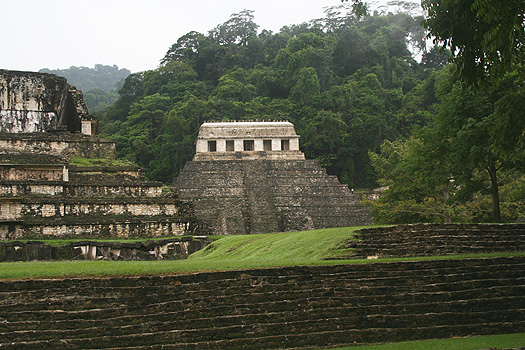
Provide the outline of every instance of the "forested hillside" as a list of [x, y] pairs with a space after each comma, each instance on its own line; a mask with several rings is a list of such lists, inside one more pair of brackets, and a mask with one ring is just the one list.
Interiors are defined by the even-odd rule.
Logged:
[[359, 20], [352, 15], [336, 15], [328, 10], [327, 18], [283, 28], [277, 34], [264, 30], [259, 32], [251, 11], [242, 11], [205, 34], [191, 32], [179, 38], [167, 52], [158, 69], [129, 75], [120, 91], [120, 99], [108, 112], [101, 124], [105, 134], [115, 137], [120, 155], [136, 162], [145, 168], [148, 178], [169, 183], [192, 157], [198, 128], [203, 121], [222, 120], [288, 120], [294, 123], [301, 138], [302, 149], [308, 158], [315, 158], [333, 174], [352, 187], [372, 187], [377, 184], [368, 155], [369, 150], [378, 150], [382, 141], [410, 135], [414, 127], [425, 125], [429, 117], [422, 109], [433, 100], [432, 84], [426, 81], [434, 69], [441, 67], [443, 60], [427, 54], [423, 64], [417, 64], [407, 46], [423, 47], [424, 33], [420, 25], [421, 18], [413, 18], [405, 14], [374, 16]]
[[68, 82], [83, 91], [84, 99], [91, 113], [96, 114], [106, 109], [118, 99], [118, 92], [124, 79], [132, 72], [125, 68], [119, 69], [117, 65], [110, 66], [108, 65], [96, 64], [94, 68], [72, 66], [67, 69], [61, 69], [51, 70], [47, 68], [42, 69], [38, 72], [55, 74], [66, 78]]
[[[521, 122], [517, 116], [524, 111], [520, 74], [510, 72], [500, 82], [473, 93], [468, 91], [452, 76], [446, 59], [450, 54], [435, 47], [427, 49], [421, 19], [402, 13], [359, 17], [339, 8], [327, 9], [325, 18], [283, 28], [277, 33], [261, 30], [248, 9], [234, 15], [205, 34], [192, 31], [181, 37], [170, 47], [157, 69], [131, 74], [125, 81], [118, 100], [101, 118], [102, 133], [115, 139], [120, 156], [136, 162], [143, 167], [149, 179], [170, 183], [194, 153], [194, 140], [203, 121], [238, 120], [289, 120], [295, 124], [305, 156], [317, 159], [328, 171], [353, 188], [372, 188], [380, 185], [389, 186], [383, 198], [373, 205], [376, 222], [386, 223], [432, 221], [489, 221], [514, 220], [525, 215], [525, 188], [523, 140], [520, 129], [509, 128], [509, 121]], [[498, 137], [497, 129], [515, 138]], [[420, 54], [421, 59], [416, 61], [413, 54]]]

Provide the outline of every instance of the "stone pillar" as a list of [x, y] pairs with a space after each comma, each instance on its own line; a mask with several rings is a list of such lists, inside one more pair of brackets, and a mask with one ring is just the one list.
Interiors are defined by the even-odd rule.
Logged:
[[236, 152], [243, 151], [244, 149], [243, 140], [241, 139], [235, 139], [234, 142], [234, 148]]
[[294, 151], [298, 151], [299, 149], [299, 139], [297, 138], [294, 138], [290, 139], [290, 150]]
[[262, 151], [264, 150], [263, 145], [263, 140], [261, 139], [255, 139], [254, 142], [254, 151]]
[[281, 150], [281, 140], [279, 139], [272, 139], [272, 149], [273, 151], [280, 150]]
[[207, 140], [198, 139], [196, 143], [196, 152], [199, 153], [203, 152], [207, 152]]
[[68, 182], [69, 180], [69, 171], [67, 167], [65, 165], [63, 168], [63, 180], [64, 182]]
[[217, 141], [217, 152], [225, 152], [226, 150], [226, 140], [224, 139], [220, 139], [218, 140]]

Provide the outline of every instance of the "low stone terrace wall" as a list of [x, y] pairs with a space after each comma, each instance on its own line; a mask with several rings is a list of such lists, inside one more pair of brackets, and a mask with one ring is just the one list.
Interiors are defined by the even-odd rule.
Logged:
[[190, 217], [142, 216], [128, 217], [114, 216], [93, 218], [89, 217], [28, 219], [21, 221], [0, 221], [0, 240], [39, 239], [107, 239], [139, 238], [148, 238], [190, 235], [200, 231], [198, 222]]
[[178, 260], [187, 258], [190, 254], [205, 247], [208, 243], [206, 238], [181, 237], [176, 239], [168, 239], [156, 241], [150, 240], [143, 242], [111, 242], [83, 241], [73, 242], [59, 247], [50, 245], [40, 241], [32, 241], [22, 242], [18, 241], [4, 242], [0, 242], [0, 262], [13, 261], [24, 261], [73, 260]]
[[60, 195], [94, 197], [111, 196], [124, 197], [160, 197], [162, 194], [162, 184], [155, 182], [98, 183], [75, 183], [60, 181], [6, 181], [2, 180], [0, 187], [0, 197], [7, 196], [52, 195], [50, 196]]
[[75, 197], [27, 197], [21, 199], [21, 210], [19, 217], [26, 215], [33, 217], [56, 217], [71, 216], [94, 215], [106, 215], [157, 216], [161, 215], [172, 216], [177, 215], [181, 209], [181, 202], [173, 198], [165, 197], [143, 197], [139, 198], [129, 197], [120, 198], [116, 197], [97, 198]]
[[379, 227], [363, 229], [356, 232], [357, 243], [353, 242], [351, 244], [356, 247], [356, 257], [360, 258], [373, 256], [384, 257], [416, 256], [430, 256], [513, 251], [525, 251], [525, 224], [415, 224], [413, 225], [402, 225], [386, 227]]
[[0, 133], [0, 149], [12, 153], [16, 153], [23, 152], [37, 154], [67, 155], [72, 154], [87, 158], [99, 158], [116, 159], [116, 150], [114, 141], [96, 136], [90, 136], [65, 132], [36, 132], [34, 133]]
[[525, 257], [497, 258], [360, 264], [350, 265], [280, 268], [190, 274], [184, 275], [100, 278], [43, 279], [0, 282], [0, 347], [7, 349], [67, 349], [90, 348], [149, 349], [268, 349], [317, 348], [422, 339], [525, 332]]

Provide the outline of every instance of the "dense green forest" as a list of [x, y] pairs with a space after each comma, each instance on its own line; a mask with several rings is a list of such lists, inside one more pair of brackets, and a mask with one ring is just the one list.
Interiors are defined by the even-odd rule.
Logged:
[[67, 78], [68, 82], [83, 91], [84, 99], [91, 113], [96, 114], [104, 111], [118, 99], [118, 91], [122, 86], [124, 79], [132, 72], [124, 68], [120, 69], [115, 65], [111, 66], [107, 65], [97, 64], [93, 68], [72, 66], [67, 69], [60, 69], [52, 70], [45, 68], [38, 71], [40, 72], [54, 74]]
[[259, 33], [251, 11], [243, 11], [204, 34], [191, 32], [179, 38], [167, 52], [158, 69], [132, 74], [126, 79], [118, 100], [103, 118], [103, 133], [115, 137], [120, 154], [144, 167], [148, 178], [170, 183], [194, 153], [193, 143], [201, 122], [216, 120], [288, 120], [294, 123], [301, 138], [302, 149], [308, 158], [315, 158], [333, 174], [337, 174], [341, 181], [355, 187], [374, 187], [376, 180], [368, 155], [369, 149], [377, 150], [384, 139], [392, 140], [410, 135], [414, 127], [426, 125], [430, 115], [420, 108], [434, 98], [431, 87], [425, 80], [445, 62], [435, 51], [426, 54], [422, 64], [416, 63], [407, 45], [424, 46], [424, 32], [420, 25], [421, 18], [413, 18], [405, 14], [376, 15], [359, 21], [352, 15], [330, 15], [323, 19], [283, 28], [277, 34], [264, 30]]
[[[448, 53], [435, 47], [427, 48], [426, 33], [419, 19], [403, 13], [357, 17], [345, 6], [327, 9], [325, 18], [283, 28], [277, 33], [259, 29], [250, 10], [237, 13], [205, 34], [192, 31], [181, 37], [170, 47], [157, 69], [128, 75], [119, 93], [119, 99], [104, 114], [100, 114], [102, 133], [115, 139], [120, 156], [135, 162], [144, 168], [148, 179], [171, 183], [194, 153], [194, 142], [200, 125], [205, 121], [236, 120], [290, 120], [301, 137], [301, 147], [307, 158], [317, 159], [328, 171], [353, 188], [373, 188], [381, 185], [389, 187], [380, 202], [372, 204], [377, 223], [432, 221], [489, 221], [512, 220], [524, 216], [525, 180], [523, 169], [523, 148], [503, 154], [495, 145], [494, 130], [509, 127], [492, 117], [505, 103], [505, 95], [524, 92], [518, 88], [520, 76], [509, 72], [501, 84], [488, 86], [480, 93], [469, 93], [454, 79], [453, 70], [447, 63]], [[514, 111], [507, 118], [525, 110], [521, 104], [513, 105]]]

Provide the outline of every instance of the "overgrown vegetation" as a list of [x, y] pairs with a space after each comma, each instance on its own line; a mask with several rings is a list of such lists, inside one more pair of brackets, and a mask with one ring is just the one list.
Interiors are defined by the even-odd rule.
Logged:
[[103, 158], [99, 159], [87, 158], [76, 156], [70, 156], [70, 165], [82, 167], [100, 167], [123, 166], [137, 166], [130, 161], [115, 159], [107, 159]]
[[[374, 16], [359, 20], [344, 7], [327, 9], [325, 18], [283, 28], [277, 33], [258, 29], [252, 11], [242, 11], [204, 34], [192, 31], [181, 37], [169, 48], [158, 69], [132, 74], [126, 79], [118, 100], [101, 119], [102, 133], [116, 139], [118, 154], [141, 165], [149, 179], [170, 183], [194, 153], [194, 142], [200, 125], [205, 121], [236, 120], [288, 120], [294, 123], [301, 138], [302, 148], [308, 158], [315, 158], [333, 174], [354, 188], [373, 187], [377, 183], [368, 155], [368, 150], [378, 151], [382, 140], [409, 136], [414, 127], [428, 124], [430, 114], [421, 112], [423, 103], [433, 99], [432, 88], [422, 95], [424, 80], [443, 65], [436, 51], [425, 53], [423, 63], [416, 63], [408, 47], [424, 47], [424, 32], [419, 24], [421, 20], [402, 13]], [[412, 108], [402, 108], [406, 99]]]

